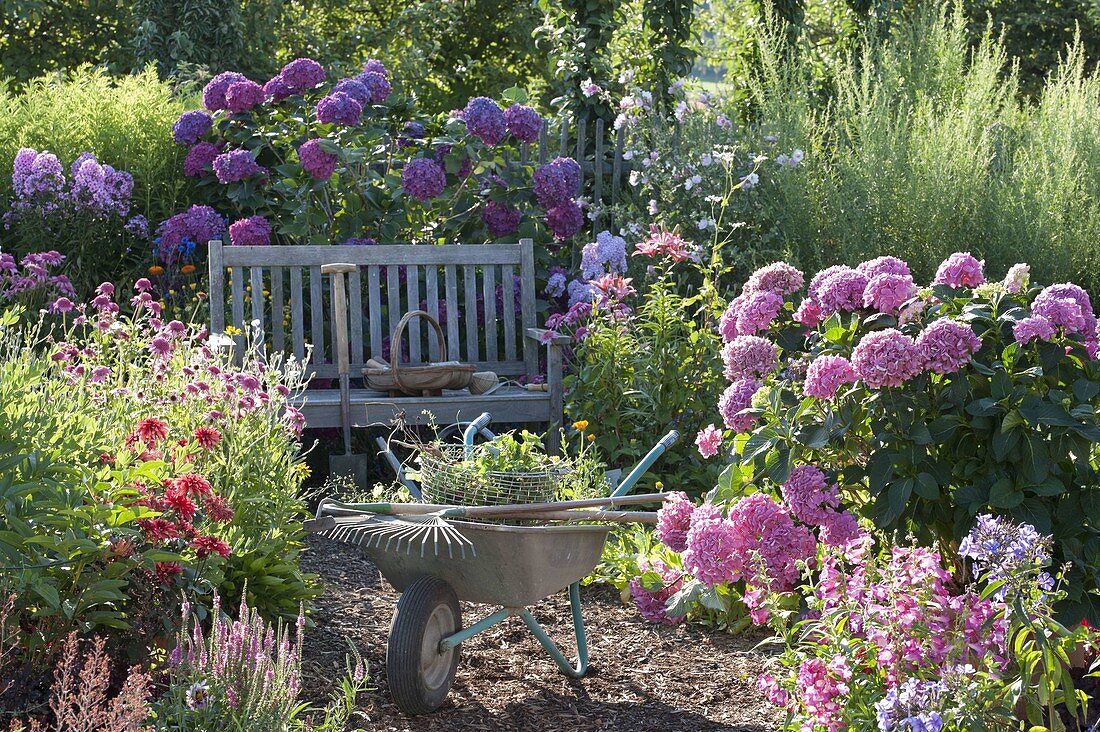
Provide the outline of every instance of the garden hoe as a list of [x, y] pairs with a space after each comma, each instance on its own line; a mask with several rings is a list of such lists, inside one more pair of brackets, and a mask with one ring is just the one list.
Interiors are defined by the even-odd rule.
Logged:
[[336, 338], [336, 354], [339, 376], [340, 400], [340, 411], [344, 448], [344, 455], [330, 455], [329, 462], [330, 474], [348, 476], [352, 478], [359, 489], [368, 488], [368, 469], [370, 457], [366, 454], [353, 454], [350, 406], [349, 364], [350, 360], [348, 338], [345, 281], [345, 274], [356, 269], [354, 264], [328, 264], [321, 267], [322, 274], [332, 274], [332, 294], [334, 309], [334, 327]]

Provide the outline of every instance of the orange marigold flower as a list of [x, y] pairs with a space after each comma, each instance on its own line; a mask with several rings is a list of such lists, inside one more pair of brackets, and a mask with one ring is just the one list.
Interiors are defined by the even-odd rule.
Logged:
[[193, 274], [196, 270], [196, 266], [192, 264], [184, 264], [180, 269], [181, 273], [186, 275], [187, 274]]

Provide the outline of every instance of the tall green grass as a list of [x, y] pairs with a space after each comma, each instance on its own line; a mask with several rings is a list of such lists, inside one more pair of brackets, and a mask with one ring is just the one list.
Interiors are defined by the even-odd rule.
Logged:
[[856, 261], [888, 253], [907, 258], [920, 278], [928, 279], [944, 256], [963, 249], [985, 258], [990, 277], [998, 277], [1016, 261], [1031, 262], [1034, 280], [1044, 283], [1073, 280], [1100, 295], [1100, 78], [1086, 64], [1080, 49], [1069, 49], [1035, 101], [1026, 101], [1019, 91], [1015, 70], [998, 40], [988, 35], [976, 49], [969, 46], [965, 18], [956, 10], [943, 6], [921, 13], [882, 42], [869, 42], [835, 67], [830, 83], [834, 93], [825, 105], [813, 97], [814, 71], [804, 57], [784, 49], [775, 26], [760, 30], [761, 63], [748, 89], [756, 118], [780, 138], [782, 148], [802, 147], [808, 156], [795, 175], [785, 176], [769, 207], [770, 226], [795, 260], [806, 266]]
[[0, 87], [0, 201], [7, 202], [11, 195], [11, 165], [18, 148], [27, 147], [55, 152], [66, 166], [83, 151], [92, 151], [101, 161], [131, 172], [135, 179], [134, 206], [154, 223], [171, 214], [186, 197], [186, 183], [182, 173], [182, 150], [172, 142], [171, 127], [185, 106], [151, 68], [139, 74], [114, 78], [98, 68], [85, 67], [63, 75], [48, 76], [30, 82], [20, 93], [14, 93], [6, 86]]

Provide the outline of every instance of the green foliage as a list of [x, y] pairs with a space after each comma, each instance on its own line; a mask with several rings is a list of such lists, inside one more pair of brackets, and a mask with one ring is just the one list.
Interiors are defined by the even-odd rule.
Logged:
[[553, 104], [561, 106], [578, 116], [588, 113], [607, 118], [613, 116], [612, 108], [602, 97], [583, 93], [582, 87], [589, 81], [606, 88], [613, 78], [611, 47], [617, 25], [621, 22], [620, 8], [623, 0], [540, 0], [539, 5], [544, 15], [544, 23], [538, 30], [538, 45], [551, 63], [554, 73], [551, 87], [554, 97]]
[[911, 23], [897, 26], [887, 41], [871, 44], [836, 68], [834, 97], [826, 109], [812, 95], [813, 70], [805, 58], [782, 54], [773, 30], [760, 36], [761, 63], [750, 89], [753, 109], [763, 131], [776, 136], [780, 149], [800, 148], [806, 151], [806, 162], [766, 199], [764, 217], [751, 225], [772, 235], [803, 264], [850, 262], [888, 253], [908, 259], [920, 279], [930, 277], [932, 266], [953, 251], [970, 250], [996, 269], [1005, 269], [1027, 252], [1038, 280], [1078, 282], [1092, 292], [1100, 292], [1095, 242], [1100, 234], [1100, 79], [1088, 71], [1082, 49], [1075, 50], [1046, 83], [1034, 104], [1021, 102], [1003, 46], [988, 38], [971, 54], [963, 15], [943, 11], [922, 13]]
[[[113, 77], [98, 69], [84, 67], [67, 74], [36, 79], [18, 93], [6, 88], [0, 94], [0, 200], [5, 204], [11, 197], [11, 163], [21, 146], [52, 152], [65, 161], [71, 161], [85, 151], [94, 152], [100, 161], [131, 173], [134, 177], [134, 213], [142, 213], [155, 222], [168, 215], [186, 195], [186, 185], [182, 173], [182, 154], [172, 142], [171, 127], [185, 107], [151, 69], [132, 76]], [[102, 280], [110, 280], [114, 263], [105, 261]], [[45, 242], [39, 242], [36, 250], [44, 247]]]
[[327, 65], [348, 71], [357, 70], [368, 57], [378, 58], [392, 70], [396, 79], [416, 79], [415, 93], [422, 108], [434, 114], [460, 107], [471, 97], [481, 94], [495, 96], [513, 86], [525, 87], [540, 96], [554, 72], [532, 43], [532, 37], [543, 16], [535, 3], [514, 3], [503, 0], [433, 0], [411, 3], [388, 0], [364, 0], [352, 3], [330, 1], [292, 4], [274, 54], [280, 64], [299, 56], [309, 56]]

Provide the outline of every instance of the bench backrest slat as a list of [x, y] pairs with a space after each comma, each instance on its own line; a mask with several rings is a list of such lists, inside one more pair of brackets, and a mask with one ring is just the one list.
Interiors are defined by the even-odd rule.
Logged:
[[[369, 359], [391, 358], [391, 348], [412, 363], [453, 359], [473, 363], [504, 376], [537, 374], [537, 351], [523, 333], [536, 324], [533, 243], [526, 239], [518, 244], [458, 245], [289, 246], [275, 247], [239, 247], [210, 242], [210, 315], [212, 332], [224, 332], [228, 324], [240, 329], [238, 354], [243, 353], [244, 337], [256, 320], [270, 350], [291, 352], [298, 360], [310, 355], [307, 371], [325, 379], [335, 376], [331, 277], [320, 273], [323, 264], [348, 263], [360, 266], [347, 275], [349, 351], [353, 379]], [[440, 354], [434, 330], [414, 318], [408, 325], [401, 346], [388, 343], [395, 326], [407, 311], [424, 309], [443, 325], [449, 352]]]

